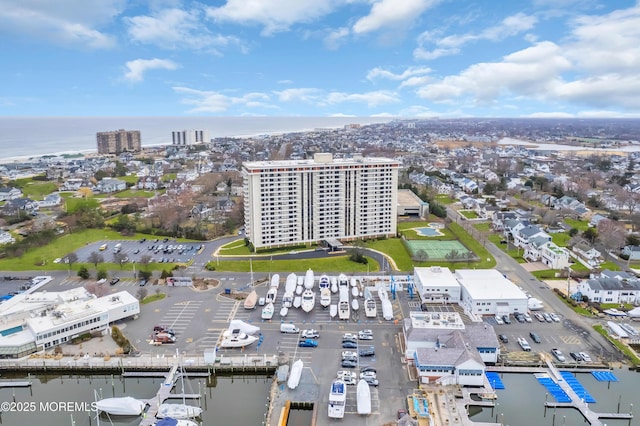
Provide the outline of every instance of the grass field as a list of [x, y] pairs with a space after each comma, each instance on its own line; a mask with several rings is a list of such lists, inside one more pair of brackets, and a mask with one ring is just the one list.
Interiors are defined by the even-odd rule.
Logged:
[[25, 183], [21, 189], [25, 197], [31, 198], [35, 200], [40, 200], [44, 198], [44, 196], [50, 194], [54, 192], [58, 189], [57, 185], [53, 182], [45, 181], [30, 181]]
[[[349, 260], [347, 255], [328, 258], [316, 259], [276, 260], [258, 260], [254, 258], [251, 263], [254, 272], [273, 272], [277, 271], [290, 272], [304, 272], [310, 268], [316, 273], [329, 272], [360, 273], [369, 271], [372, 272], [380, 270], [380, 266], [374, 259], [367, 257], [368, 264], [355, 263]], [[240, 261], [228, 261], [220, 260], [219, 262], [213, 261], [208, 263], [218, 271], [241, 272], [249, 272], [250, 268], [250, 262], [246, 260]]]

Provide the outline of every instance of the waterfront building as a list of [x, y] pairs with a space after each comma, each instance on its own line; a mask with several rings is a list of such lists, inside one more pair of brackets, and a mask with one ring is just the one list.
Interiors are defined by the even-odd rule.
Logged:
[[460, 304], [468, 315], [476, 316], [489, 315], [499, 315], [512, 314], [517, 312], [524, 313], [528, 310], [527, 298], [526, 294], [504, 275], [495, 269], [488, 270], [460, 269], [454, 273], [462, 288]]
[[413, 277], [417, 292], [420, 296], [422, 303], [460, 303], [461, 285], [448, 267], [433, 266], [431, 267], [415, 267]]
[[209, 134], [207, 130], [183, 130], [179, 131], [172, 131], [172, 144], [175, 145], [182, 146], [210, 142]]
[[19, 358], [35, 352], [48, 349], [71, 341], [75, 338], [87, 333], [105, 333], [109, 331], [109, 326], [116, 321], [135, 316], [140, 313], [139, 301], [126, 290], [98, 298], [82, 287], [60, 292], [27, 292], [16, 295], [0, 305], [0, 358]]
[[112, 154], [117, 155], [124, 152], [141, 152], [141, 135], [139, 130], [129, 130], [120, 129], [116, 131], [99, 132], [96, 134], [98, 154]]
[[245, 227], [246, 235], [256, 249], [262, 248], [328, 241], [383, 237], [396, 235], [398, 169], [401, 163], [393, 159], [356, 156], [345, 159], [334, 159], [330, 153], [320, 153], [308, 160], [269, 161], [247, 162], [243, 163]]

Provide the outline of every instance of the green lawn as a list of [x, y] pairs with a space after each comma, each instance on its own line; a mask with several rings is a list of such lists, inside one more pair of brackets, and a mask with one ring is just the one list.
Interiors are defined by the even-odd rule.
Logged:
[[487, 232], [491, 231], [491, 228], [490, 223], [486, 222], [482, 223], [477, 223], [472, 226], [479, 231], [483, 232]]
[[556, 244], [557, 246], [562, 247], [566, 247], [568, 243], [571, 238], [568, 233], [564, 232], [560, 233], [554, 233], [550, 234], [552, 238], [552, 242]]
[[463, 216], [467, 218], [468, 219], [474, 219], [478, 218], [478, 216], [476, 212], [471, 210], [459, 210], [458, 212]]
[[108, 195], [117, 198], [133, 198], [137, 197], [150, 198], [157, 194], [161, 194], [166, 190], [151, 191], [131, 189], [126, 190], [122, 191], [112, 194]]
[[408, 252], [400, 239], [396, 238], [392, 238], [388, 239], [369, 241], [365, 242], [365, 247], [382, 252], [390, 256], [395, 261], [397, 268], [401, 271], [412, 271], [413, 267], [416, 262], [412, 261]]
[[252, 254], [249, 249], [245, 244], [243, 239], [231, 242], [221, 247], [220, 246], [219, 254], [225, 256], [248, 256]]
[[65, 210], [70, 214], [74, 213], [79, 209], [86, 206], [91, 209], [97, 209], [100, 205], [99, 201], [95, 197], [86, 198], [82, 198], [64, 197], [65, 201], [64, 205], [66, 206]]
[[126, 176], [121, 176], [116, 178], [119, 180], [121, 180], [125, 182], [134, 184], [138, 182], [139, 178], [138, 176], [134, 175], [128, 175]]
[[44, 198], [44, 196], [50, 194], [58, 190], [56, 183], [48, 181], [29, 181], [21, 188], [23, 192], [24, 196], [36, 200], [40, 200]]
[[601, 270], [607, 270], [616, 271], [620, 270], [620, 267], [615, 262], [611, 261], [606, 261], [601, 264], [600, 267]]
[[449, 195], [443, 194], [438, 194], [437, 196], [436, 194], [435, 200], [439, 203], [444, 205], [448, 205], [454, 203], [456, 200], [449, 197]]
[[[315, 259], [274, 260], [253, 259], [251, 263], [254, 272], [271, 272], [276, 271], [303, 272], [310, 268], [317, 272], [341, 272], [348, 273], [373, 271], [377, 271], [381, 268], [374, 259], [367, 257], [368, 261], [368, 265], [353, 262], [348, 259], [348, 256], [337, 256], [335, 257]], [[213, 261], [209, 262], [209, 265], [213, 266], [216, 271], [243, 272], [249, 272], [250, 268], [250, 262], [245, 260], [241, 261], [230, 261], [220, 260], [219, 262]]]
[[164, 293], [157, 293], [159, 294], [150, 295], [145, 297], [140, 303], [143, 304], [147, 304], [156, 301], [164, 299], [166, 296], [166, 294]]
[[574, 228], [578, 229], [580, 231], [584, 231], [590, 227], [588, 226], [589, 222], [584, 220], [577, 220], [568, 218], [564, 220], [567, 224]]

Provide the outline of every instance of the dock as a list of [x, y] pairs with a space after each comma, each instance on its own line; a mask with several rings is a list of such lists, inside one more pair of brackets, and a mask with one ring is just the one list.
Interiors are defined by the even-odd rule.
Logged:
[[1, 382], [0, 383], [0, 388], [25, 387], [27, 387], [31, 386], [32, 382], [30, 381], [3, 381]]

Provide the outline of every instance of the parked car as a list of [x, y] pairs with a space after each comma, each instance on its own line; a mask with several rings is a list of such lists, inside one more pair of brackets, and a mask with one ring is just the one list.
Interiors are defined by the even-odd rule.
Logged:
[[550, 315], [550, 314], [546, 313], [546, 312], [542, 314], [544, 318], [545, 321], [549, 323], [553, 322], [553, 320], [551, 316]]
[[347, 340], [351, 340], [356, 341], [358, 337], [357, 335], [350, 333], [345, 333], [343, 336], [342, 340], [344, 341]]
[[357, 377], [355, 372], [350, 371], [346, 370], [339, 370], [337, 373], [337, 378], [341, 379], [342, 380], [348, 385], [354, 385], [358, 382], [356, 382]]
[[563, 354], [559, 349], [555, 348], [551, 349], [551, 352], [556, 359], [561, 362], [566, 362], [566, 359]]
[[534, 315], [539, 322], [545, 322], [545, 319], [542, 313], [536, 312]]
[[155, 325], [157, 326], [154, 326], [154, 333], [165, 333], [169, 334], [174, 335], [176, 334], [174, 330], [170, 328], [163, 326], [159, 325]]
[[523, 351], [531, 351], [531, 348], [528, 342], [524, 338], [520, 337], [519, 336], [517, 340], [520, 347], [521, 347]]
[[499, 334], [499, 340], [503, 343], [508, 343], [508, 337], [504, 334]]
[[582, 360], [582, 358], [579, 353], [575, 352], [569, 352], [570, 357], [577, 362], [581, 362]]
[[584, 352], [579, 352], [579, 353], [582, 358], [584, 362], [592, 362], [592, 359], [588, 353]]
[[524, 313], [523, 315], [525, 320], [527, 323], [531, 323], [532, 322], [532, 318], [530, 314], [528, 313]]
[[314, 329], [304, 329], [301, 333], [301, 337], [303, 338], [316, 339], [320, 337], [318, 330]]
[[524, 315], [523, 314], [518, 312], [519, 313], [514, 313], [514, 316], [517, 321], [521, 323], [524, 323], [525, 321]]
[[357, 360], [358, 355], [356, 352], [352, 351], [342, 351], [341, 355], [343, 360], [348, 359]]
[[377, 387], [379, 384], [377, 378], [370, 378], [366, 377], [362, 379], [366, 381], [365, 382], [371, 386]]
[[530, 332], [529, 334], [532, 340], [536, 343], [541, 343], [541, 340], [538, 334], [534, 332]]
[[375, 373], [377, 372], [376, 368], [369, 366], [363, 366], [360, 368], [360, 372], [362, 373], [367, 372], [371, 372]]
[[347, 349], [357, 349], [358, 345], [356, 342], [350, 341], [343, 341], [342, 344], [342, 348]]
[[110, 285], [114, 285], [118, 283], [120, 280], [120, 278], [119, 277], [115, 277], [110, 280]]
[[375, 350], [374, 346], [369, 346], [371, 347], [360, 349], [359, 351], [359, 355], [362, 357], [370, 357], [375, 355]]
[[377, 379], [377, 376], [376, 372], [371, 371], [367, 371], [365, 372], [361, 372], [360, 375], [360, 379], [364, 379], [368, 378], [373, 379]]
[[358, 334], [358, 338], [361, 340], [373, 340], [373, 334], [371, 330], [360, 330]]
[[551, 318], [553, 322], [560, 322], [560, 318], [557, 314], [553, 313], [550, 313], [549, 315]]
[[357, 360], [351, 359], [346, 359], [342, 358], [344, 359], [341, 362], [341, 367], [344, 368], [356, 368], [357, 366]]
[[402, 419], [406, 414], [407, 416], [407, 410], [405, 409], [398, 409], [397, 412], [397, 420], [398, 420]]
[[142, 278], [139, 282], [139, 286], [146, 286], [147, 282], [147, 280], [143, 279]]
[[314, 348], [318, 346], [318, 342], [316, 340], [310, 339], [303, 339], [305, 340], [300, 340], [298, 346], [301, 347], [310, 347]]
[[506, 324], [511, 324], [511, 322], [510, 318], [508, 314], [502, 316], [503, 322]]
[[497, 315], [495, 315], [495, 320], [498, 325], [503, 325], [504, 323], [504, 322], [501, 316]]

